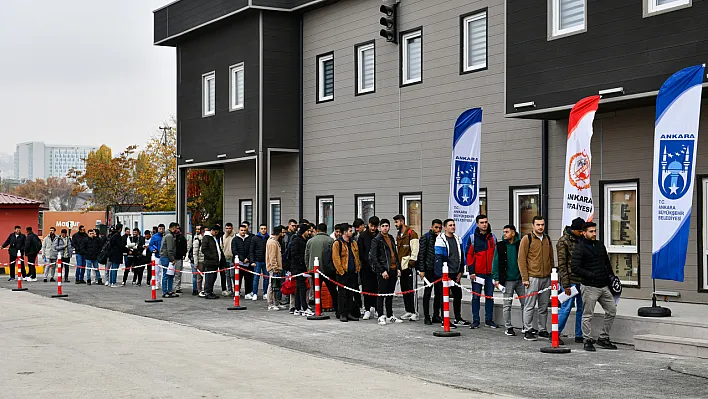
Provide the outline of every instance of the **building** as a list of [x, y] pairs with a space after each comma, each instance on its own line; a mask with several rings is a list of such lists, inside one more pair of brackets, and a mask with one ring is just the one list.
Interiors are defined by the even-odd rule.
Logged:
[[[640, 207], [650, 193], [653, 117], [652, 98], [665, 78], [705, 56], [702, 21], [708, 7], [701, 2], [672, 9], [665, 0], [659, 5], [643, 0], [626, 0], [587, 4], [586, 0], [402, 0], [397, 5], [395, 44], [380, 36], [381, 0], [243, 0], [226, 3], [208, 0], [178, 0], [154, 12], [154, 44], [177, 48], [177, 70], [179, 179], [178, 214], [184, 219], [184, 181], [188, 168], [224, 168], [224, 212], [226, 221], [248, 220], [273, 224], [295, 215], [330, 224], [372, 214], [391, 216], [402, 212], [416, 231], [425, 231], [431, 219], [447, 217], [452, 131], [456, 119], [464, 110], [482, 106], [481, 210], [497, 229], [509, 222], [528, 233], [533, 215], [548, 215], [551, 238], [558, 239], [560, 231], [567, 114], [577, 100], [607, 88], [624, 87], [625, 94], [603, 100], [596, 121], [596, 134], [593, 143], [595, 200], [605, 236], [616, 230], [612, 259], [626, 284], [625, 297], [648, 298], [651, 293], [650, 272], [640, 270], [650, 262], [650, 207]], [[681, 300], [707, 303], [708, 299], [698, 288], [698, 266], [688, 262], [686, 283], [656, 282], [659, 290], [679, 292]], [[677, 27], [694, 29], [688, 41]], [[700, 242], [694, 235], [691, 244], [696, 251]], [[560, 8], [564, 18], [554, 17]]]
[[[45, 209], [39, 201], [8, 194], [4, 193], [0, 193], [0, 245], [13, 232], [14, 226], [19, 225], [22, 229], [24, 235], [26, 227], [32, 227], [34, 231], [37, 235], [40, 228], [39, 217], [40, 209]], [[6, 264], [11, 260], [8, 250], [0, 250], [0, 264]], [[14, 255], [11, 259], [14, 260]]]
[[64, 178], [72, 168], [85, 172], [85, 163], [84, 159], [88, 156], [89, 152], [96, 150], [98, 147], [67, 145], [47, 145], [43, 142], [29, 142], [16, 144], [16, 151], [14, 156], [15, 166], [15, 178], [32, 180], [40, 178], [45, 179], [52, 177]]

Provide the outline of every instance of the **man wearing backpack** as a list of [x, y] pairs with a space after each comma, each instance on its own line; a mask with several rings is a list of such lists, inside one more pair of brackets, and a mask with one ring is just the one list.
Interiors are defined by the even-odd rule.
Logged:
[[[340, 237], [333, 243], [332, 250], [332, 258], [337, 277], [337, 281], [345, 287], [356, 289], [358, 288], [358, 274], [360, 270], [360, 263], [359, 252], [357, 244], [352, 238], [353, 234], [352, 227], [346, 223], [340, 224]], [[359, 313], [354, 300], [354, 292], [345, 288], [340, 288], [338, 292], [338, 312], [340, 321], [344, 322], [353, 321], [360, 321], [355, 312]], [[333, 298], [335, 294], [331, 292]]]
[[[290, 270], [293, 275], [301, 274], [308, 271], [307, 265], [305, 261], [306, 241], [308, 240], [310, 232], [310, 226], [306, 224], [299, 225], [298, 233], [293, 239], [290, 245]], [[293, 314], [297, 316], [311, 316], [315, 314], [308, 308], [307, 293], [307, 277], [303, 276], [299, 276], [295, 278], [296, 283], [295, 306], [295, 310]]]
[[317, 234], [306, 242], [305, 259], [309, 271], [314, 269], [314, 259], [318, 258], [319, 262], [320, 272], [330, 278], [320, 278], [320, 285], [324, 283], [329, 291], [335, 313], [337, 318], [340, 316], [339, 309], [337, 285], [333, 282], [337, 279], [333, 259], [333, 243], [336, 241], [327, 234], [327, 226], [324, 222], [317, 225]]
[[[550, 238], [545, 232], [545, 219], [541, 216], [533, 216], [533, 232], [523, 237], [519, 245], [519, 252], [518, 261], [523, 283], [527, 294], [532, 294], [550, 287], [551, 272], [555, 265], [553, 246]], [[527, 298], [523, 310], [524, 340], [535, 341], [537, 337], [532, 327], [536, 305], [538, 302], [538, 323], [539, 327], [538, 336], [546, 339], [550, 336], [547, 330], [547, 317], [551, 291], [547, 290], [537, 295], [532, 295]]]
[[24, 248], [27, 261], [27, 265], [29, 269], [29, 276], [25, 277], [25, 281], [36, 282], [36, 268], [37, 256], [42, 248], [42, 243], [38, 236], [33, 233], [32, 227], [27, 226], [26, 231], [27, 235], [26, 236], [25, 248]]
[[565, 327], [572, 308], [575, 302], [576, 307], [575, 332], [575, 343], [584, 343], [582, 332], [582, 316], [583, 308], [581, 290], [581, 278], [572, 271], [571, 262], [572, 256], [575, 246], [579, 243], [583, 236], [583, 227], [585, 223], [583, 219], [578, 217], [571, 221], [571, 225], [566, 227], [562, 236], [556, 244], [558, 260], [558, 268], [560, 284], [566, 295], [571, 295], [571, 287], [575, 286], [578, 291], [578, 294], [562, 303], [558, 313], [558, 331], [560, 335]]
[[67, 229], [62, 229], [59, 237], [57, 241], [54, 245], [57, 252], [62, 261], [62, 266], [64, 277], [63, 282], [68, 283], [70, 282], [68, 278], [69, 276], [69, 264], [71, 260], [73, 253], [72, 243], [68, 233]]
[[170, 298], [177, 297], [180, 296], [173, 292], [174, 274], [169, 274], [174, 272], [174, 269], [170, 270], [170, 264], [174, 265], [176, 258], [176, 242], [174, 233], [178, 225], [175, 221], [169, 224], [169, 230], [162, 239], [162, 242], [160, 246], [160, 263], [163, 269], [162, 276], [162, 288], [163, 298]]
[[[480, 325], [480, 295], [484, 290], [485, 300], [485, 325], [491, 328], [499, 328], [493, 319], [494, 301], [491, 297], [494, 295], [494, 287], [492, 279], [492, 263], [494, 256], [496, 241], [496, 237], [492, 234], [490, 225], [486, 215], [481, 214], [476, 217], [476, 227], [472, 237], [470, 237], [467, 248], [467, 264], [473, 291], [476, 295], [472, 294], [472, 310], [473, 322], [471, 328], [476, 330]], [[484, 279], [484, 285], [475, 282], [477, 276]]]
[[[439, 219], [434, 219], [431, 224], [431, 228], [420, 240], [419, 251], [417, 263], [418, 270], [421, 280], [426, 279], [430, 284], [441, 278], [435, 274], [435, 242], [442, 229], [442, 221]], [[432, 286], [426, 286], [424, 290], [423, 300], [424, 318], [424, 324], [429, 325], [442, 322], [440, 315], [442, 300], [442, 282], [438, 282]], [[433, 302], [433, 314], [431, 319], [430, 308], [430, 299], [433, 292], [435, 296]]]

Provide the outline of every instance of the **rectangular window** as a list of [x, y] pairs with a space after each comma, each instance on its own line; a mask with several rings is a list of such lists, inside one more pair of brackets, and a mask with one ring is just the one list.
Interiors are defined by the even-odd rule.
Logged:
[[479, 214], [488, 215], [487, 200], [487, 193], [486, 189], [480, 189], [479, 192]]
[[540, 190], [537, 186], [532, 188], [512, 188], [512, 220], [520, 235], [531, 233], [533, 230], [533, 218], [540, 214]]
[[361, 218], [366, 223], [368, 223], [369, 218], [375, 215], [375, 198], [374, 194], [364, 194], [362, 195], [355, 195], [356, 214], [356, 218]]
[[586, 31], [586, 0], [549, 0], [549, 38], [556, 38]]
[[253, 204], [252, 200], [240, 200], [240, 222], [247, 221], [252, 232], [253, 231], [257, 231], [257, 227], [254, 228], [253, 223]]
[[230, 110], [236, 110], [244, 108], [244, 65], [245, 64], [241, 63], [230, 67]]
[[411, 32], [402, 34], [401, 39], [402, 46], [401, 47], [402, 54], [401, 55], [402, 60], [401, 65], [401, 69], [402, 85], [414, 84], [422, 82], [422, 30], [419, 29]]
[[202, 102], [203, 112], [203, 116], [209, 116], [214, 115], [215, 111], [215, 72], [210, 72], [202, 76], [203, 101]]
[[638, 223], [638, 196], [637, 181], [627, 183], [612, 183], [604, 184], [603, 237], [614, 273], [619, 277], [623, 285], [639, 286]]
[[702, 221], [700, 221], [702, 229], [701, 232], [702, 253], [700, 254], [702, 261], [702, 269], [701, 273], [702, 277], [702, 283], [700, 287], [701, 290], [708, 291], [708, 177], [702, 179], [701, 190], [702, 188], [702, 204], [698, 204], [702, 207]]
[[271, 199], [269, 203], [269, 221], [272, 228], [281, 224], [281, 203], [280, 199]]
[[487, 68], [487, 11], [481, 11], [462, 18], [462, 50], [463, 72], [470, 72]]
[[317, 223], [325, 223], [328, 227], [328, 233], [334, 232], [334, 197], [330, 196], [326, 197], [317, 197]]
[[400, 193], [400, 213], [405, 216], [407, 225], [419, 234], [422, 234], [422, 227], [423, 223], [422, 218], [422, 193]]
[[654, 15], [685, 8], [692, 6], [692, 0], [644, 0], [644, 11], [643, 16], [645, 17]]
[[334, 53], [330, 53], [323, 55], [317, 57], [317, 102], [321, 102], [332, 101], [334, 98]]
[[375, 44], [372, 42], [367, 44], [363, 44], [356, 47], [355, 55], [356, 59], [356, 94], [363, 94], [373, 92], [375, 91]]

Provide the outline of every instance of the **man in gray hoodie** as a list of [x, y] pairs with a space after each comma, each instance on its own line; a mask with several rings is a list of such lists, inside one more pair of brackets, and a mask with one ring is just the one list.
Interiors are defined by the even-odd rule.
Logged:
[[174, 270], [169, 271], [169, 266], [170, 264], [174, 265], [176, 258], [176, 245], [174, 232], [178, 225], [175, 221], [169, 224], [169, 231], [163, 236], [160, 249], [160, 263], [163, 269], [162, 278], [162, 287], [163, 297], [176, 297], [180, 296], [173, 292]]
[[58, 239], [55, 227], [50, 227], [48, 235], [44, 238], [42, 248], [43, 259], [45, 264], [45, 275], [44, 280], [45, 284], [48, 280], [51, 282], [55, 282], [56, 264], [58, 254], [55, 248], [55, 243]]
[[69, 283], [69, 264], [71, 260], [73, 253], [73, 249], [71, 239], [68, 235], [67, 229], [62, 229], [60, 235], [57, 240], [54, 244], [54, 247], [62, 261], [62, 268], [64, 276], [63, 283]]

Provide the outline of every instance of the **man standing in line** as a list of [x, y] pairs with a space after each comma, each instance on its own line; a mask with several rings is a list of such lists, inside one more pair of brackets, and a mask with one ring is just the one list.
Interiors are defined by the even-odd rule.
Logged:
[[13, 231], [2, 245], [2, 249], [8, 249], [9, 253], [10, 267], [10, 277], [8, 281], [12, 281], [15, 280], [15, 273], [16, 267], [20, 267], [17, 270], [17, 278], [25, 278], [26, 274], [24, 266], [20, 265], [15, 265], [15, 262], [18, 256], [18, 251], [21, 253], [20, 258], [24, 258], [24, 251], [26, 243], [26, 236], [22, 234], [20, 226], [15, 226]]
[[[612, 293], [609, 287], [612, 279], [616, 278], [613, 272], [607, 251], [603, 243], [596, 240], [597, 231], [595, 223], [589, 222], [584, 224], [582, 241], [575, 246], [572, 257], [572, 269], [582, 280], [581, 290], [583, 306], [582, 327], [585, 351], [595, 351], [594, 343], [605, 349], [616, 350], [617, 348], [610, 340], [609, 334], [616, 314], [616, 304]], [[597, 342], [592, 339], [592, 322], [595, 306], [598, 301], [605, 312], [603, 328]]]
[[331, 296], [333, 305], [337, 319], [340, 316], [338, 298], [338, 290], [336, 284], [332, 280], [338, 281], [335, 267], [332, 248], [335, 241], [327, 234], [327, 225], [321, 222], [317, 227], [317, 234], [308, 240], [307, 240], [305, 252], [305, 261], [308, 266], [308, 270], [314, 270], [314, 259], [318, 258], [321, 273], [330, 278], [320, 278], [320, 284], [324, 283]]
[[25, 253], [27, 261], [27, 266], [29, 269], [29, 276], [25, 278], [26, 281], [35, 282], [37, 281], [36, 276], [36, 268], [37, 256], [42, 248], [42, 243], [38, 236], [33, 233], [32, 227], [28, 226], [26, 228]]
[[[293, 275], [296, 275], [307, 272], [307, 265], [305, 261], [306, 243], [309, 237], [310, 231], [310, 226], [306, 224], [299, 225], [297, 234], [293, 239], [290, 249], [291, 262], [290, 265], [290, 270]], [[302, 276], [295, 277], [296, 284], [295, 305], [294, 315], [299, 316], [311, 316], [315, 314], [308, 308], [306, 278], [308, 277]]]
[[111, 251], [107, 260], [110, 268], [107, 285], [112, 288], [117, 287], [117, 273], [120, 265], [123, 260], [123, 255], [125, 252], [125, 246], [121, 234], [123, 225], [119, 223], [115, 228], [112, 234], [108, 239]]
[[[579, 294], [581, 291], [581, 278], [573, 272], [571, 265], [572, 254], [577, 244], [581, 239], [583, 235], [583, 228], [585, 221], [581, 218], [576, 218], [565, 228], [563, 236], [559, 239], [556, 246], [558, 259], [558, 268], [561, 286], [567, 296], [571, 296], [571, 287], [575, 286]], [[562, 303], [558, 313], [558, 331], [560, 335], [565, 327], [574, 303], [576, 305], [575, 328], [575, 343], [584, 343], [582, 332], [582, 314], [583, 310], [582, 295], [578, 294]]]
[[258, 289], [260, 276], [258, 274], [262, 274], [263, 276], [263, 300], [267, 299], [267, 288], [269, 284], [268, 277], [268, 273], [265, 262], [265, 252], [266, 242], [269, 236], [266, 223], [259, 226], [259, 231], [252, 239], [250, 246], [249, 254], [248, 258], [251, 262], [251, 266], [254, 267], [254, 272], [259, 273], [255, 275], [254, 274], [252, 295], [251, 299], [254, 301], [258, 301]]
[[[358, 289], [358, 274], [360, 270], [360, 261], [357, 243], [352, 241], [353, 232], [351, 226], [344, 222], [340, 227], [341, 237], [333, 243], [331, 255], [336, 273], [338, 282], [344, 286], [353, 289]], [[340, 321], [344, 322], [353, 321], [359, 321], [358, 317], [354, 315], [354, 311], [358, 310], [355, 306], [353, 291], [341, 287], [338, 292], [338, 312]], [[335, 294], [331, 292], [333, 298]]]
[[239, 225], [239, 232], [233, 239], [231, 243], [231, 251], [235, 258], [237, 255], [240, 263], [239, 266], [242, 270], [239, 271], [240, 281], [241, 279], [239, 286], [244, 288], [245, 299], [252, 299], [252, 295], [251, 292], [253, 284], [253, 275], [242, 269], [252, 270], [249, 259], [249, 253], [252, 237], [248, 232], [246, 225]]
[[[378, 273], [375, 272], [372, 266], [369, 262], [372, 242], [378, 234], [379, 221], [379, 217], [371, 216], [368, 222], [368, 229], [358, 235], [357, 241], [360, 257], [361, 272], [360, 277], [363, 292], [374, 293], [378, 292]], [[369, 320], [373, 315], [376, 319], [378, 316], [376, 312], [377, 302], [377, 298], [370, 295], [364, 295], [363, 301], [365, 311], [363, 316], [363, 320]]]
[[195, 234], [193, 239], [192, 250], [193, 257], [196, 265], [196, 270], [194, 271], [196, 274], [196, 288], [198, 292], [199, 297], [205, 297], [206, 295], [204, 289], [204, 256], [201, 250], [204, 235], [206, 231], [206, 227], [196, 226]]
[[143, 264], [147, 264], [147, 275], [146, 280], [149, 286], [151, 286], [152, 276], [152, 262], [151, 253], [149, 247], [150, 239], [151, 241], [152, 234], [150, 230], [145, 230], [143, 236], [145, 244], [143, 255]]
[[162, 276], [162, 288], [163, 298], [179, 297], [173, 291], [174, 274], [170, 274], [169, 267], [170, 264], [174, 264], [176, 260], [176, 252], [175, 231], [178, 225], [175, 221], [169, 224], [169, 230], [162, 239], [162, 242], [160, 246], [160, 263], [163, 269]]
[[[485, 302], [485, 324], [491, 328], [498, 328], [498, 325], [493, 321], [494, 301], [491, 297], [494, 295], [494, 285], [492, 279], [492, 264], [496, 241], [496, 237], [492, 234], [490, 225], [486, 215], [481, 214], [476, 217], [476, 222], [477, 226], [472, 237], [469, 239], [467, 250], [467, 264], [473, 291], [476, 295], [472, 295], [472, 310], [473, 322], [471, 328], [476, 330], [480, 325], [480, 295], [484, 288]], [[476, 277], [484, 278], [484, 285], [480, 284], [476, 282]]]
[[182, 293], [181, 287], [182, 279], [182, 272], [183, 268], [184, 260], [188, 253], [188, 244], [187, 240], [182, 231], [180, 225], [177, 225], [174, 232], [175, 240], [175, 265], [174, 288], [174, 292], [178, 294]]
[[71, 260], [73, 253], [73, 249], [71, 240], [68, 234], [67, 229], [62, 229], [60, 235], [54, 245], [56, 251], [59, 257], [61, 258], [63, 266], [62, 267], [64, 276], [62, 277], [64, 278], [63, 282], [68, 283], [70, 282], [69, 278], [69, 264]]
[[203, 263], [205, 272], [204, 283], [205, 299], [216, 299], [220, 298], [214, 293], [214, 285], [216, 281], [216, 271], [226, 264], [225, 259], [220, 244], [217, 239], [220, 231], [220, 225], [214, 225], [211, 229], [204, 232], [204, 236], [201, 242], [201, 251], [204, 259]]
[[[401, 291], [408, 291], [413, 289], [413, 270], [415, 270], [417, 258], [419, 250], [419, 241], [418, 234], [405, 224], [405, 217], [399, 214], [394, 217], [394, 224], [398, 231], [396, 242], [399, 263], [401, 270], [400, 279]], [[417, 321], [419, 318], [415, 308], [415, 293], [408, 293], [403, 295], [405, 313], [400, 317], [403, 320]]]
[[[439, 219], [433, 219], [430, 230], [419, 240], [420, 247], [417, 262], [418, 269], [421, 280], [432, 283], [442, 277], [435, 274], [435, 242], [442, 229], [442, 221]], [[432, 286], [426, 286], [424, 290], [423, 300], [424, 318], [424, 324], [429, 325], [436, 323], [442, 323], [440, 313], [442, 302], [442, 282], [438, 282]], [[433, 315], [431, 320], [430, 305], [431, 294], [434, 290]]]
[[84, 225], [80, 225], [77, 233], [74, 234], [71, 239], [73, 246], [75, 250], [76, 258], [75, 283], [78, 284], [85, 284], [85, 268], [86, 264], [85, 262], [84, 255], [82, 252], [82, 242], [87, 236]]
[[[554, 255], [551, 239], [545, 232], [545, 219], [541, 216], [533, 216], [533, 232], [526, 235], [522, 238], [519, 247], [519, 256], [518, 261], [523, 283], [528, 293], [534, 293], [546, 289], [550, 286], [551, 271], [555, 264]], [[535, 341], [537, 337], [532, 327], [536, 305], [538, 302], [538, 321], [539, 328], [538, 337], [549, 338], [550, 336], [547, 330], [547, 317], [550, 298], [550, 290], [528, 297], [523, 310], [524, 332], [524, 340]]]
[[42, 248], [43, 260], [45, 264], [45, 276], [43, 280], [46, 284], [48, 277], [50, 282], [55, 282], [56, 264], [58, 258], [58, 254], [55, 248], [55, 244], [59, 237], [55, 235], [56, 230], [55, 227], [50, 227], [48, 235], [44, 239]]
[[287, 230], [283, 239], [283, 246], [282, 250], [284, 253], [287, 247], [287, 246], [292, 240], [297, 232], [298, 224], [297, 220], [291, 218], [288, 222]]
[[234, 264], [234, 255], [232, 251], [232, 242], [235, 235], [232, 223], [229, 222], [224, 225], [225, 233], [222, 238], [222, 248], [226, 261], [228, 270], [225, 271], [226, 285], [226, 291], [222, 291], [222, 296], [234, 296], [234, 279], [235, 273], [233, 268], [231, 268]]
[[91, 273], [94, 272], [96, 277], [97, 284], [101, 285], [103, 284], [100, 273], [98, 261], [97, 260], [102, 248], [102, 240], [97, 235], [97, 230], [91, 230], [88, 231], [88, 235], [82, 242], [82, 253], [84, 254], [86, 262], [86, 284], [90, 286], [91, 284]]
[[[443, 263], [447, 262], [449, 279], [459, 284], [464, 270], [464, 262], [461, 238], [455, 234], [456, 226], [454, 219], [446, 219], [443, 223], [444, 229], [444, 233], [437, 236], [435, 244], [435, 274], [443, 276]], [[471, 322], [464, 320], [461, 316], [461, 307], [462, 293], [461, 288], [457, 285], [451, 284], [450, 288], [450, 292], [453, 298], [453, 303], [455, 318], [450, 324], [450, 328], [456, 328], [457, 325], [470, 326]]]
[[[153, 233], [153, 234], [149, 242], [149, 247], [150, 253], [155, 255], [159, 263], [162, 241], [165, 234], [165, 225], [161, 223], [157, 227], [157, 232]], [[158, 288], [161, 287], [162, 281], [162, 268], [157, 265], [155, 270], [156, 278], [156, 285]], [[153, 231], [155, 230], [153, 227]]]
[[[512, 323], [511, 313], [514, 294], [518, 295], [522, 310], [525, 304], [525, 298], [520, 298], [525, 295], [525, 290], [521, 280], [521, 276], [518, 265], [518, 256], [520, 240], [517, 236], [515, 225], [506, 225], [503, 229], [503, 239], [496, 244], [495, 249], [492, 267], [492, 279], [497, 282], [497, 286], [504, 287], [503, 300], [503, 315], [505, 331], [505, 335], [510, 336], [516, 336]], [[523, 319], [523, 310], [522, 312], [522, 321]]]
[[[280, 241], [285, 234], [283, 226], [277, 226], [273, 228], [273, 233], [266, 242], [266, 267], [269, 273], [273, 277], [282, 277], [283, 273], [282, 253], [281, 248]], [[273, 310], [277, 311], [281, 310], [276, 295], [276, 285], [280, 284], [280, 280], [276, 278], [270, 278], [267, 296], [267, 300], [268, 310]]]
[[[366, 223], [360, 218], [356, 218], [352, 225], [354, 229], [354, 233], [351, 240], [353, 242], [358, 242], [358, 238], [367, 228]], [[355, 306], [357, 310], [358, 317], [360, 317], [364, 314], [365, 310], [363, 304], [362, 295], [358, 293], [354, 293], [354, 298]], [[358, 277], [357, 286], [357, 290], [362, 286], [361, 281], [361, 273], [359, 273]]]
[[126, 241], [127, 261], [125, 265], [121, 286], [125, 286], [127, 281], [128, 276], [132, 269], [133, 275], [137, 277], [137, 272], [134, 267], [140, 264], [140, 260], [142, 260], [142, 254], [145, 243], [143, 237], [141, 237], [139, 228], [134, 228], [132, 232], [132, 236], [128, 237]]
[[[403, 321], [395, 317], [392, 306], [393, 297], [390, 294], [394, 294], [397, 278], [401, 275], [396, 245], [393, 237], [389, 235], [390, 227], [390, 221], [387, 219], [382, 219], [380, 223], [380, 232], [372, 242], [369, 257], [369, 261], [373, 270], [377, 274], [378, 282], [378, 294], [388, 294], [390, 295], [377, 297], [377, 311], [379, 315], [378, 322], [379, 325], [385, 325], [391, 323], [402, 323]], [[384, 315], [384, 302], [386, 307]]]
[[366, 231], [367, 227], [366, 223], [360, 218], [356, 218], [353, 223], [352, 226], [354, 229], [354, 234], [352, 238], [353, 241], [357, 241], [360, 234]]

